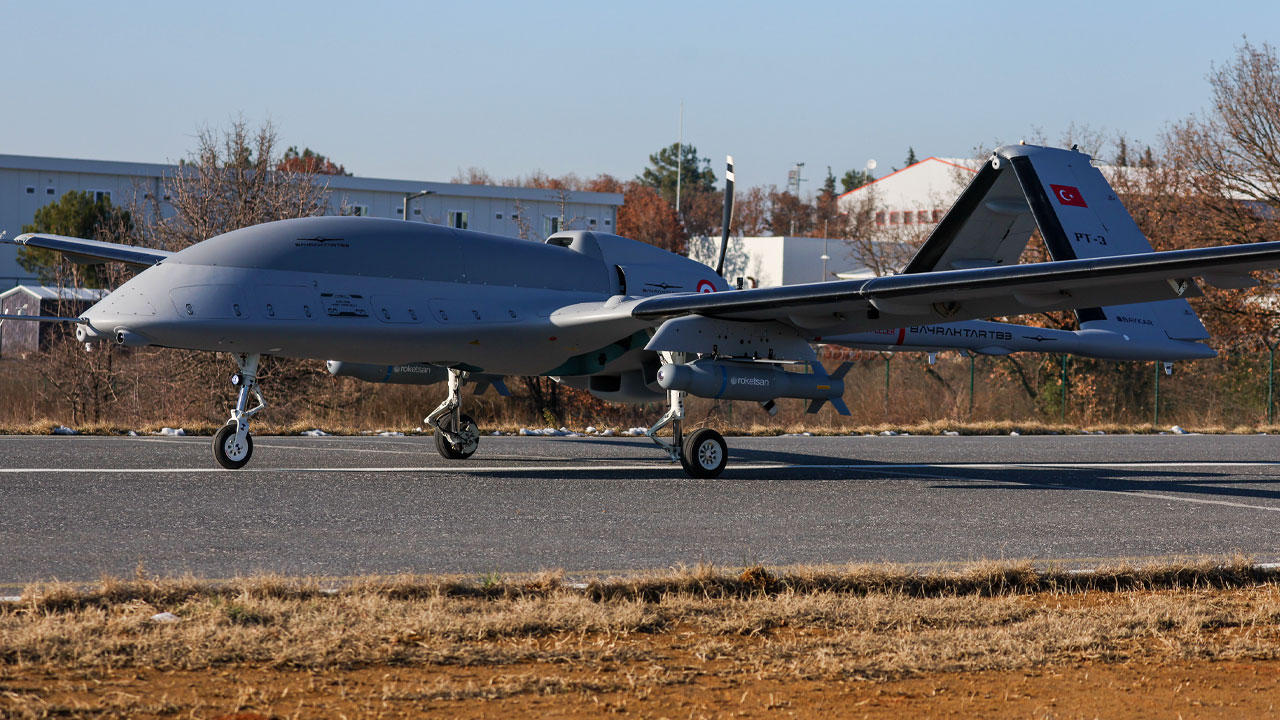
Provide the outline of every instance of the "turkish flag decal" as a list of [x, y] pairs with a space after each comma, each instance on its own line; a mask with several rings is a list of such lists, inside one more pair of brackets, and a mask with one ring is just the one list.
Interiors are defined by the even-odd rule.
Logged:
[[1061, 205], [1068, 206], [1087, 207], [1080, 192], [1077, 187], [1050, 184], [1050, 187]]

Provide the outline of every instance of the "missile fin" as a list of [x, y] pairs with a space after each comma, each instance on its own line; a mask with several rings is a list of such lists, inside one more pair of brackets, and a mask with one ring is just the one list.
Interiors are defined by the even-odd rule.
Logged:
[[510, 397], [510, 392], [501, 376], [491, 375], [476, 375], [474, 395], [482, 395], [486, 393], [491, 386], [496, 390], [499, 395], [503, 397]]

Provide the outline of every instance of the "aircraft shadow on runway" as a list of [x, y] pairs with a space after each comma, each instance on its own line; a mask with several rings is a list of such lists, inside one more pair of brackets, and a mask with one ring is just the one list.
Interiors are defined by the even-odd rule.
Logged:
[[1274, 476], [1234, 475], [1218, 472], [1197, 473], [1182, 471], [1172, 472], [1160, 470], [1127, 470], [1111, 468], [1051, 468], [1037, 467], [993, 470], [938, 468], [948, 473], [973, 472], [983, 483], [939, 484], [938, 488], [964, 490], [1091, 490], [1124, 493], [1154, 492], [1198, 495], [1224, 498], [1280, 500], [1280, 490], [1244, 486], [1280, 486], [1280, 478]]
[[[1117, 492], [1157, 492], [1199, 495], [1222, 498], [1280, 500], [1280, 489], [1267, 489], [1280, 486], [1280, 477], [1273, 473], [1243, 476], [1215, 471], [1195, 472], [1148, 468], [1038, 467], [1019, 467], [1012, 462], [1008, 468], [964, 468], [943, 462], [932, 468], [928, 462], [895, 462], [833, 457], [828, 455], [735, 447], [730, 446], [730, 463], [722, 479], [821, 480], [865, 480], [873, 478], [918, 479], [941, 489], [974, 490], [1087, 490]], [[615, 439], [609, 444], [634, 446], [637, 452], [634, 457], [627, 453], [610, 459], [622, 461], [652, 461], [650, 441], [643, 439]], [[606, 479], [610, 477], [627, 478], [629, 473], [585, 466], [582, 471], [556, 471], [560, 477]], [[736, 464], [760, 463], [779, 463], [777, 468], [735, 468]], [[544, 472], [516, 470], [507, 477], [544, 477]]]

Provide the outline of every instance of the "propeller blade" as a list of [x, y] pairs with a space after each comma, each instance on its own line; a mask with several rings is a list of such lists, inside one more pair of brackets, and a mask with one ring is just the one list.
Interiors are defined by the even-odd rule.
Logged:
[[733, 206], [734, 168], [732, 156], [727, 156], [727, 164], [725, 186], [725, 193], [721, 243], [718, 262], [716, 268], [717, 274], [723, 276], [725, 259], [730, 232]]

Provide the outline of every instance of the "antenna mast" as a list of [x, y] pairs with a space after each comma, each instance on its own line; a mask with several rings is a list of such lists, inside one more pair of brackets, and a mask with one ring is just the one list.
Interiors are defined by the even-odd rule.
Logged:
[[680, 216], [681, 196], [682, 166], [683, 146], [682, 139], [683, 117], [683, 101], [681, 100], [680, 104], [678, 134], [678, 144], [676, 161], [677, 163], [677, 181], [675, 211], [678, 217]]
[[788, 172], [787, 188], [790, 193], [798, 197], [800, 193], [800, 183], [806, 181], [801, 175], [805, 162], [797, 162], [793, 169]]

